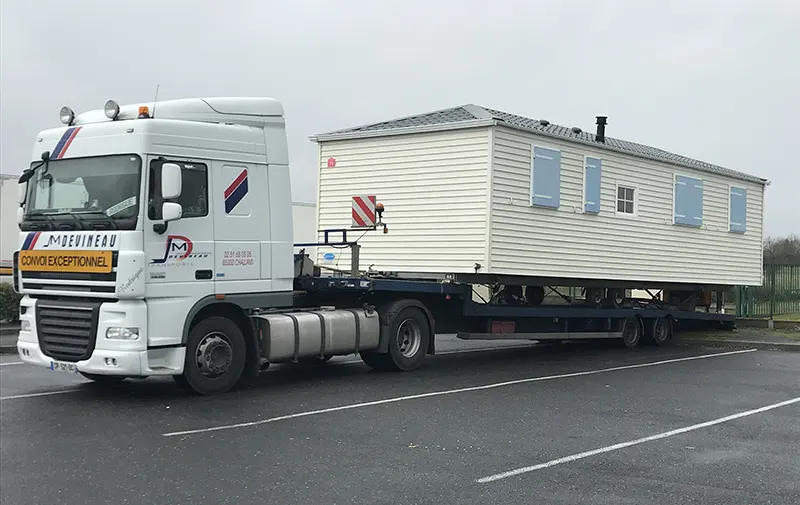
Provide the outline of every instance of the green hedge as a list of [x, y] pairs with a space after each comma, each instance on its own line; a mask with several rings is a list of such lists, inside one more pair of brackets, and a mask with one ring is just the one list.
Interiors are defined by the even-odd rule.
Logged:
[[14, 292], [11, 283], [0, 282], [0, 321], [6, 321], [16, 323], [19, 319], [19, 306], [22, 296]]

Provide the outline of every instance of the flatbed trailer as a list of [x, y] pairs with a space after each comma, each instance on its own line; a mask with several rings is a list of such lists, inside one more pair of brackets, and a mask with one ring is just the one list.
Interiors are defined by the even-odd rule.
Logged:
[[[252, 315], [263, 368], [271, 362], [297, 362], [310, 357], [324, 362], [333, 355], [359, 353], [367, 364], [374, 369], [408, 371], [419, 367], [426, 354], [435, 354], [435, 334], [454, 334], [462, 340], [524, 340], [549, 341], [617, 339], [629, 349], [643, 343], [661, 346], [668, 344], [680, 329], [733, 329], [736, 317], [721, 312], [685, 310], [669, 305], [654, 297], [649, 300], [626, 299], [620, 307], [594, 307], [584, 300], [568, 300], [570, 305], [541, 304], [530, 307], [523, 298], [515, 304], [502, 296], [483, 303], [473, 300], [473, 285], [459, 282], [365, 276], [354, 277], [307, 274], [298, 276], [295, 281], [294, 310], [255, 311]], [[331, 347], [333, 327], [326, 323], [324, 314], [348, 314], [362, 312], [377, 318], [377, 325], [368, 326], [354, 314], [353, 336], [345, 343], [339, 342], [338, 352]], [[293, 314], [316, 314], [322, 327], [310, 329], [314, 325], [293, 323], [293, 332], [285, 325], [283, 335], [280, 327], [265, 328], [263, 318], [291, 318]], [[314, 271], [308, 259], [297, 254], [298, 271]], [[282, 351], [276, 356], [271, 348], [277, 335]]]

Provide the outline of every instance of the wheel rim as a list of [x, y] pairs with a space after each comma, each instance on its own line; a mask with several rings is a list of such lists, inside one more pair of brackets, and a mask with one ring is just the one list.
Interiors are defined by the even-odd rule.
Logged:
[[628, 344], [633, 344], [637, 342], [638, 338], [638, 325], [636, 321], [630, 319], [625, 321], [623, 325], [622, 332], [622, 337], [624, 341]]
[[421, 337], [421, 330], [418, 324], [412, 319], [405, 319], [398, 327], [396, 337], [399, 351], [403, 357], [410, 358], [416, 355], [420, 348], [422, 338]]
[[219, 332], [212, 332], [203, 337], [197, 347], [196, 354], [196, 364], [198, 369], [202, 375], [208, 378], [217, 378], [225, 374], [230, 368], [233, 355], [231, 346], [227, 336]]
[[668, 326], [666, 320], [660, 319], [655, 322], [654, 331], [654, 337], [655, 341], [659, 342], [663, 342], [667, 340], [668, 336]]

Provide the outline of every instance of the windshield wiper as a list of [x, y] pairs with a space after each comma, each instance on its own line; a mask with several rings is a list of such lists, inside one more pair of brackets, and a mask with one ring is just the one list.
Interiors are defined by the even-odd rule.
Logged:
[[[79, 216], [89, 215], [94, 216], [100, 216], [104, 218], [105, 223], [107, 223], [111, 229], [119, 229], [116, 221], [108, 216], [104, 211], [82, 211], [80, 212], [71, 213], [74, 217], [80, 221]], [[97, 228], [93, 226], [95, 229]]]
[[34, 229], [42, 228], [54, 230], [57, 226], [56, 221], [50, 216], [46, 214], [42, 213], [32, 213], [28, 215], [31, 217], [42, 217], [46, 222], [48, 226], [40, 226], [34, 223], [30, 226]]
[[[28, 216], [32, 218], [41, 217], [47, 222], [51, 229], [84, 229], [82, 221], [76, 216], [68, 212], [57, 212], [53, 213], [39, 212], [31, 212]], [[59, 222], [53, 219], [53, 216], [62, 216], [65, 215], [71, 215], [77, 224], [78, 225], [63, 222]]]

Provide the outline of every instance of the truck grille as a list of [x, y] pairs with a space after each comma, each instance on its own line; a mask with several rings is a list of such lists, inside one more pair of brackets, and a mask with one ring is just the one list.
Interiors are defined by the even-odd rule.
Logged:
[[18, 265], [19, 261], [19, 251], [15, 251], [13, 255], [12, 270], [12, 285], [13, 289], [16, 293], [20, 293], [19, 279], [18, 275], [19, 275]]
[[76, 362], [90, 357], [95, 346], [100, 303], [68, 301], [58, 301], [42, 300], [36, 303], [36, 324], [40, 347], [43, 353], [52, 358], [72, 362]]

